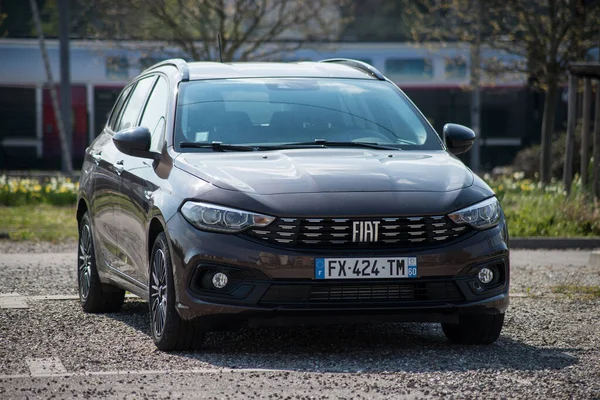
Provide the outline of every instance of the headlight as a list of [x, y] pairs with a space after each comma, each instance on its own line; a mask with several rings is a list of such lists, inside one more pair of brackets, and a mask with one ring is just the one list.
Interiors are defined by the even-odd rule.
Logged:
[[499, 223], [501, 214], [499, 201], [494, 197], [473, 205], [450, 214], [448, 215], [457, 225], [469, 225], [477, 229], [486, 229], [495, 226]]
[[273, 217], [235, 209], [204, 203], [189, 201], [182, 206], [181, 211], [186, 220], [199, 229], [209, 231], [227, 233], [238, 233], [250, 227], [263, 227], [268, 225], [276, 219]]

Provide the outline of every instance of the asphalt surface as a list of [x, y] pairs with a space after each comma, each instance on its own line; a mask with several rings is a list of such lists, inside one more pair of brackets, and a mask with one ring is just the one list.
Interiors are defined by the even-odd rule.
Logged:
[[600, 287], [600, 269], [587, 265], [590, 251], [512, 251], [511, 285], [513, 296], [501, 338], [492, 346], [460, 346], [448, 344], [438, 324], [400, 324], [254, 329], [209, 334], [204, 350], [193, 352], [163, 353], [156, 350], [148, 334], [147, 304], [136, 298], [128, 298], [121, 313], [98, 315], [83, 314], [76, 299], [75, 254], [66, 247], [0, 242], [0, 306], [20, 306], [28, 308], [0, 308], [0, 398], [223, 398], [382, 398], [553, 398], [600, 399], [600, 297], [582, 289]]

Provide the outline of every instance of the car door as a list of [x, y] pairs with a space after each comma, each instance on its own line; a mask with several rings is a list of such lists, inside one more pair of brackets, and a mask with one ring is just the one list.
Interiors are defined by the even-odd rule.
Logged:
[[[131, 200], [130, 193], [127, 187], [123, 185], [122, 175], [126, 168], [129, 160], [125, 154], [119, 151], [111, 140], [111, 145], [115, 151], [115, 163], [114, 168], [118, 178], [119, 183], [117, 192], [114, 197], [114, 224], [112, 228], [116, 232], [117, 240], [117, 256], [113, 267], [126, 279], [139, 286], [144, 284], [135, 280], [133, 271], [129, 268], [128, 255], [121, 250], [126, 246], [122, 245], [123, 241], [129, 241], [132, 239], [123, 231], [123, 227], [128, 225], [128, 221], [121, 221], [124, 213], [123, 210], [129, 210], [135, 200]], [[147, 97], [156, 80], [157, 76], [149, 76], [138, 80], [129, 97], [120, 116], [119, 120], [115, 127], [115, 131], [121, 131], [138, 125], [138, 122]], [[140, 246], [140, 243], [135, 243], [131, 246]]]
[[115, 228], [114, 209], [120, 188], [120, 178], [115, 168], [118, 152], [112, 141], [113, 130], [120, 119], [121, 112], [131, 93], [133, 86], [127, 86], [121, 93], [114, 106], [108, 121], [102, 132], [94, 142], [89, 151], [92, 161], [93, 169], [91, 181], [92, 193], [90, 197], [90, 208], [97, 263], [98, 267], [102, 272], [115, 265], [118, 256], [117, 233]]
[[[158, 178], [154, 170], [153, 160], [130, 156], [125, 156], [125, 168], [122, 175], [123, 188], [130, 200], [127, 204], [120, 209], [117, 221], [120, 225], [119, 231], [122, 236], [120, 242], [123, 267], [138, 282], [148, 283], [148, 264], [147, 227], [149, 223], [148, 218], [152, 206], [153, 196], [159, 185]], [[162, 152], [166, 122], [166, 114], [170, 91], [167, 80], [161, 75], [157, 80], [143, 109], [139, 125], [147, 127], [152, 134], [151, 151]]]

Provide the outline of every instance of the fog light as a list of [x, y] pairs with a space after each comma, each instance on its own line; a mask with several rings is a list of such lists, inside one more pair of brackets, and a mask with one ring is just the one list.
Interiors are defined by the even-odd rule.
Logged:
[[220, 289], [224, 288], [227, 284], [228, 280], [227, 275], [223, 274], [225, 273], [218, 272], [213, 275], [212, 279], [212, 283], [215, 288]]
[[487, 284], [493, 281], [494, 275], [493, 271], [490, 269], [485, 267], [480, 269], [477, 276], [479, 281], [484, 284]]

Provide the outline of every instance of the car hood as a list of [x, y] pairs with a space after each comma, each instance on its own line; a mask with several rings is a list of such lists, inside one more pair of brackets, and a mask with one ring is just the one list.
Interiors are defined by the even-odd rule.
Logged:
[[415, 151], [390, 151], [346, 149], [296, 149], [292, 150], [234, 153], [190, 153], [178, 155], [174, 165], [222, 189], [262, 194], [348, 192], [448, 192], [473, 185], [473, 173], [457, 159], [444, 151], [419, 152]]

